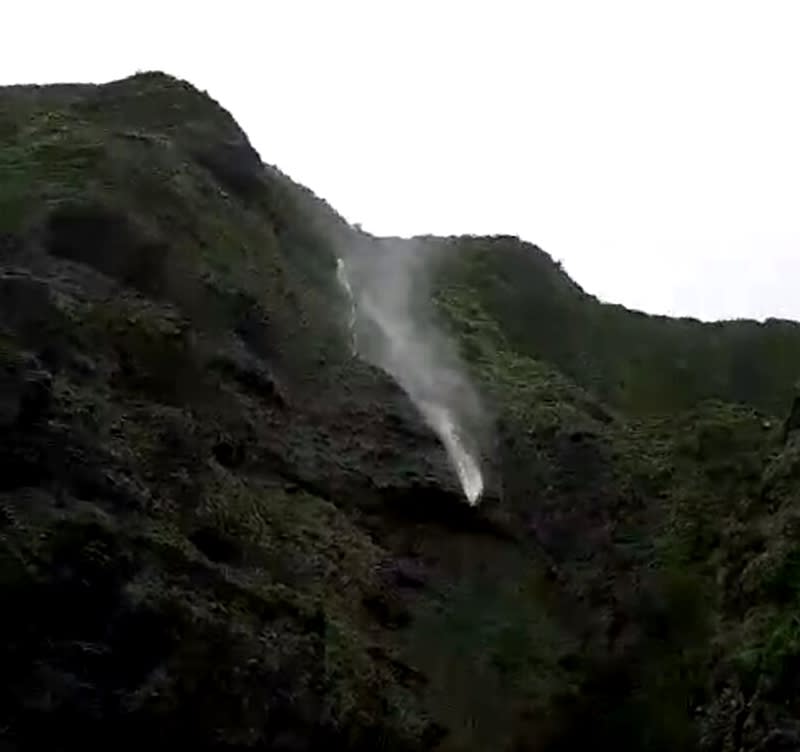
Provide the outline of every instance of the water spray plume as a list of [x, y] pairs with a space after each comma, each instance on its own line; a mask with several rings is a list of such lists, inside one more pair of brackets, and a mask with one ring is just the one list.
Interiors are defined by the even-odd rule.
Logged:
[[346, 266], [343, 259], [337, 257], [337, 279], [344, 290], [349, 301], [350, 309], [348, 324], [348, 330], [350, 334], [351, 342], [351, 355], [357, 355], [356, 322], [356, 308], [354, 295], [350, 284]]
[[470, 453], [466, 450], [451, 416], [446, 408], [428, 403], [420, 403], [420, 409], [427, 422], [437, 433], [445, 446], [468, 502], [472, 505], [476, 505], [480, 500], [483, 490], [483, 479], [480, 469]]
[[[367, 284], [359, 284], [354, 281], [349, 264], [339, 257], [337, 261], [337, 279], [349, 302], [348, 328], [350, 333], [352, 354], [363, 357], [389, 373], [405, 391], [419, 410], [426, 423], [440, 438], [468, 502], [472, 505], [479, 503], [484, 487], [482, 473], [462, 434], [457, 413], [452, 403], [457, 386], [463, 392], [467, 380], [450, 365], [445, 366], [441, 361], [442, 342], [434, 342], [430, 330], [424, 335], [411, 315], [408, 297], [410, 282], [408, 267], [401, 262], [387, 271], [366, 276]], [[371, 340], [364, 343], [363, 353], [356, 335], [360, 322], [367, 323], [375, 333]]]

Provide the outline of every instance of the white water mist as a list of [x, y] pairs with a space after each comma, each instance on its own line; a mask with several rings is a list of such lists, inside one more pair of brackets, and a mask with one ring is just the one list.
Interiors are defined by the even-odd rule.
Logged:
[[437, 433], [445, 446], [468, 502], [473, 505], [479, 503], [484, 487], [482, 474], [477, 463], [470, 453], [466, 450], [452, 416], [445, 407], [423, 402], [418, 405], [427, 422]]
[[[391, 249], [379, 256], [374, 253], [337, 260], [337, 278], [349, 301], [350, 309], [348, 322], [352, 352], [379, 366], [393, 377], [409, 396], [427, 423], [442, 441], [468, 502], [473, 505], [479, 503], [484, 487], [483, 477], [476, 456], [464, 431], [462, 416], [467, 413], [476, 414], [479, 410], [477, 398], [451, 348], [441, 335], [412, 314], [411, 296], [414, 285], [418, 285], [424, 268], [414, 264], [406, 252]], [[359, 328], [365, 328], [368, 334], [359, 338]]]
[[337, 279], [344, 290], [348, 298], [350, 307], [348, 323], [348, 329], [350, 336], [351, 355], [357, 355], [356, 322], [356, 307], [355, 298], [350, 283], [345, 262], [342, 258], [337, 258]]

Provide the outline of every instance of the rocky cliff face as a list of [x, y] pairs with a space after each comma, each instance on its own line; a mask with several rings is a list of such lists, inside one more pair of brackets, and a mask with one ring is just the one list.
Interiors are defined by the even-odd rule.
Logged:
[[481, 505], [466, 505], [444, 445], [394, 378], [351, 351], [350, 308], [336, 277], [336, 259], [405, 251], [409, 240], [372, 238], [351, 227], [312, 194], [262, 162], [229, 114], [189, 85], [160, 74], [144, 74], [106, 85], [0, 88], [0, 592], [4, 606], [1, 623], [0, 738], [8, 749], [140, 748], [157, 740], [213, 750], [556, 750], [606, 742], [627, 749], [790, 749], [799, 746], [793, 668], [800, 654], [796, 625], [796, 425], [783, 422], [800, 362], [800, 328], [785, 322], [707, 324], [651, 318], [599, 303], [582, 292], [539, 250], [510, 238], [416, 238], [413, 252], [425, 261], [414, 281], [426, 323], [447, 334], [482, 402], [481, 420], [471, 422], [487, 485]]

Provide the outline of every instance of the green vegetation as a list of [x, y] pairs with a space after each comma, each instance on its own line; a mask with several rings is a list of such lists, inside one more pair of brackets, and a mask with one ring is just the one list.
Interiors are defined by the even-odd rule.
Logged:
[[[796, 671], [800, 657], [800, 439], [789, 411], [800, 370], [800, 325], [780, 321], [704, 323], [647, 316], [600, 302], [580, 290], [544, 252], [510, 237], [380, 240], [352, 228], [314, 195], [262, 161], [228, 113], [188, 84], [155, 72], [104, 85], [0, 88], [0, 593], [5, 609], [0, 625], [0, 744], [14, 750], [109, 748], [138, 750], [157, 741], [210, 750], [550, 751], [602, 746], [634, 750], [779, 750], [800, 745]], [[409, 242], [430, 260], [433, 314], [452, 336], [485, 402], [487, 429], [480, 439], [488, 493], [476, 509], [464, 505], [444, 451], [395, 383], [348, 352], [348, 304], [335, 283], [335, 257], [354, 244], [364, 252]]]
[[750, 320], [704, 324], [694, 320], [648, 316], [616, 305], [604, 304], [581, 290], [550, 257], [538, 248], [508, 237], [429, 240], [433, 252], [442, 255], [440, 282], [446, 288], [457, 288], [496, 322], [515, 351], [551, 363], [577, 384], [589, 389], [602, 401], [636, 414], [660, 413], [688, 408], [707, 398], [753, 405], [770, 412], [783, 412], [791, 399], [800, 368], [800, 325], [772, 319], [762, 324]]

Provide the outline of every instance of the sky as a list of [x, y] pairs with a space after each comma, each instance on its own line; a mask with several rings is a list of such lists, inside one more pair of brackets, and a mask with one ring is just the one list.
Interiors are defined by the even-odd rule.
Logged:
[[205, 89], [235, 116], [262, 157], [317, 193], [349, 220], [376, 234], [513, 234], [538, 245], [558, 260], [582, 287], [602, 299], [653, 313], [712, 319], [774, 317], [800, 319], [800, 46], [800, 3], [796, 0], [629, 0], [474, 1], [466, 0], [308, 0], [196, 2], [138, 0], [134, 3], [29, 0], [0, 7], [4, 36], [0, 54], [0, 84], [114, 80], [142, 70], [163, 70]]

